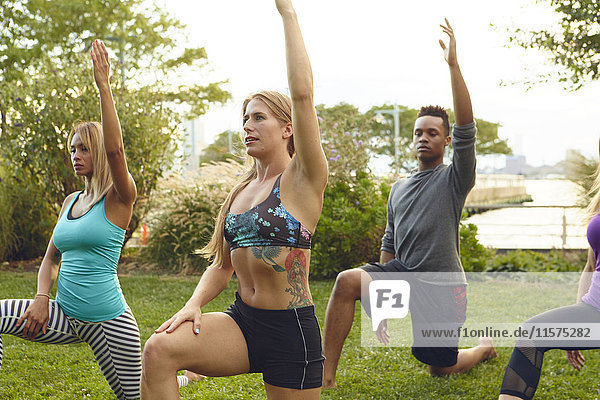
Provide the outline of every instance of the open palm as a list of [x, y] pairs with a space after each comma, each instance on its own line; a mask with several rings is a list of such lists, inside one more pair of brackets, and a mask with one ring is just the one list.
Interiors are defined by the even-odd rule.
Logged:
[[447, 19], [445, 18], [446, 25], [439, 25], [442, 29], [449, 37], [449, 43], [447, 47], [444, 41], [440, 39], [439, 42], [444, 54], [444, 58], [449, 65], [452, 66], [457, 64], [456, 45], [456, 41], [454, 36], [454, 32]]

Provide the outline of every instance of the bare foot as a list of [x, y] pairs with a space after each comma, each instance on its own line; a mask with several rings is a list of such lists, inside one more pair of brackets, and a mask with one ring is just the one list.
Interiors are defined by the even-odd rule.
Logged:
[[479, 346], [488, 348], [487, 349], [487, 353], [485, 358], [483, 359], [486, 360], [498, 357], [498, 354], [493, 343], [493, 339], [488, 337], [482, 337], [484, 338], [479, 338]]
[[184, 375], [185, 375], [189, 382], [191, 383], [191, 382], [203, 380], [206, 376], [202, 375], [186, 370]]

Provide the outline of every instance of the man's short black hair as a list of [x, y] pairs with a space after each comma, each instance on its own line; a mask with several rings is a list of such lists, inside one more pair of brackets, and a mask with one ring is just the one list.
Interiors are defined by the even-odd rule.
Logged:
[[447, 111], [441, 106], [430, 105], [428, 106], [423, 106], [418, 113], [417, 118], [424, 116], [429, 116], [440, 117], [443, 121], [443, 125], [445, 129], [445, 135], [448, 136], [450, 132], [449, 117]]

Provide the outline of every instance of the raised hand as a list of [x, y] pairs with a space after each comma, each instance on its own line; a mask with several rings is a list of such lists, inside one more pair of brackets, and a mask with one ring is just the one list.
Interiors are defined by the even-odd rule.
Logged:
[[455, 39], [453, 30], [448, 21], [446, 17], [445, 20], [446, 25], [439, 25], [442, 29], [449, 37], [449, 44], [447, 47], [443, 40], [440, 39], [439, 42], [444, 54], [444, 58], [449, 65], [453, 66], [457, 65], [456, 45], [456, 41]]
[[291, 0], [276, 0], [275, 3], [279, 13], [289, 12], [290, 11], [294, 11], [293, 5]]
[[92, 59], [93, 63], [93, 67], [94, 77], [97, 87], [101, 90], [109, 88], [110, 66], [110, 61], [108, 53], [106, 48], [103, 42], [99, 40], [95, 40], [92, 45], [92, 48], [90, 52]]

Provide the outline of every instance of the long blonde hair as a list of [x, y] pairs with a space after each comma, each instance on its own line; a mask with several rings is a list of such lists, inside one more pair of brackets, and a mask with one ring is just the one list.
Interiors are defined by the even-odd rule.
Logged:
[[97, 122], [80, 122], [75, 124], [68, 137], [68, 148], [70, 148], [73, 137], [77, 132], [83, 144], [91, 154], [93, 171], [92, 176], [88, 183], [86, 179], [86, 189], [92, 196], [91, 207], [103, 198], [112, 186], [113, 182], [109, 167], [108, 160], [104, 146], [103, 133], [101, 124]]
[[594, 181], [587, 195], [593, 195], [592, 199], [588, 205], [586, 211], [585, 219], [588, 223], [594, 215], [598, 214], [600, 207], [600, 162], [594, 174]]
[[[221, 207], [215, 222], [215, 229], [209, 243], [199, 251], [203, 256], [212, 261], [211, 266], [222, 267], [224, 258], [223, 249], [225, 220], [233, 199], [253, 180], [257, 178], [256, 160], [252, 157], [248, 157], [246, 161], [247, 169], [240, 181], [230, 192]], [[250, 101], [254, 99], [259, 99], [265, 104], [276, 119], [283, 124], [291, 123], [292, 119], [291, 100], [288, 96], [275, 91], [261, 91], [250, 94], [244, 101], [242, 107], [242, 116], [243, 116]], [[289, 154], [291, 158], [295, 151], [292, 135], [289, 140], [287, 148]]]

